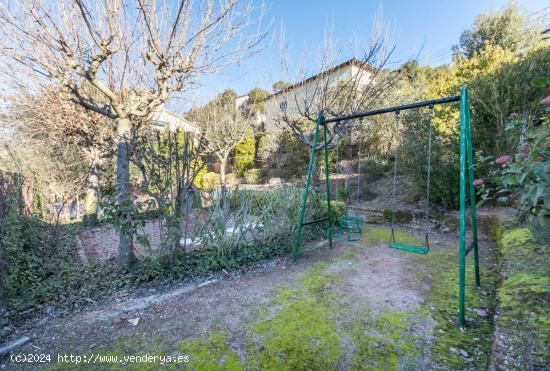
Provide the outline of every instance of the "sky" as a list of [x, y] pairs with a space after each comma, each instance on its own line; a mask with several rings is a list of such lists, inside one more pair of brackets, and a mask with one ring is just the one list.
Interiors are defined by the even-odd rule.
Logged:
[[[262, 23], [271, 30], [262, 50], [254, 56], [213, 76], [200, 78], [200, 87], [188, 93], [185, 101], [177, 100], [175, 110], [181, 112], [191, 108], [193, 104], [204, 104], [218, 93], [228, 88], [235, 90], [240, 96], [257, 86], [269, 90], [274, 82], [280, 79], [287, 80], [291, 77], [281, 69], [281, 34], [283, 29], [285, 50], [289, 60], [289, 70], [304, 66], [308, 76], [318, 73], [317, 57], [327, 34], [332, 34], [331, 38], [339, 50], [337, 59], [342, 62], [353, 56], [352, 40], [359, 40], [358, 44], [369, 37], [377, 14], [381, 13], [384, 24], [389, 31], [391, 44], [397, 44], [390, 64], [396, 66], [411, 58], [418, 57], [419, 63], [434, 66], [451, 62], [451, 47], [458, 42], [461, 32], [472, 24], [476, 16], [488, 10], [505, 7], [509, 0], [432, 0], [420, 1], [408, 0], [264, 0], [266, 11]], [[550, 8], [547, 0], [518, 0], [517, 4], [533, 17]]]

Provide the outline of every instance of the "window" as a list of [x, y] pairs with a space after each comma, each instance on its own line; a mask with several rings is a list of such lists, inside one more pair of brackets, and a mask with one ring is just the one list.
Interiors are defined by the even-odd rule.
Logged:
[[286, 111], [287, 107], [287, 103], [286, 99], [282, 99], [284, 100], [280, 101], [279, 106], [281, 111]]

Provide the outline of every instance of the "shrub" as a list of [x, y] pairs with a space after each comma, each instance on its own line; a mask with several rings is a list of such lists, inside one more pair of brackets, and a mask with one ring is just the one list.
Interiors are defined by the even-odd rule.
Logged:
[[220, 176], [218, 173], [212, 172], [206, 172], [202, 177], [202, 189], [208, 192], [211, 192], [215, 187], [217, 185], [220, 183]]
[[[331, 217], [334, 225], [339, 225], [345, 213], [346, 209], [345, 203], [340, 201], [334, 201], [332, 199], [330, 203], [331, 207]], [[327, 214], [326, 209], [327, 202], [325, 201], [323, 204], [324, 209], [322, 214], [326, 217]]]
[[374, 160], [369, 159], [365, 160], [360, 160], [360, 168], [361, 174], [365, 175], [367, 181], [373, 181], [379, 179], [384, 176], [386, 170], [384, 165]]
[[257, 184], [261, 182], [261, 174], [260, 169], [249, 169], [244, 175], [245, 180], [247, 184]]
[[245, 176], [246, 173], [253, 168], [254, 164], [255, 153], [256, 147], [256, 142], [255, 137], [252, 135], [245, 138], [241, 143], [237, 144], [233, 150], [233, 167], [235, 172], [240, 176]]
[[[479, 204], [495, 198], [499, 204], [507, 203], [511, 200], [516, 199], [523, 216], [543, 217], [540, 221], [544, 224], [544, 218], [550, 217], [550, 178], [548, 174], [550, 167], [550, 105], [544, 105], [544, 98], [540, 103], [546, 111], [542, 113], [541, 122], [539, 126], [519, 118], [520, 116], [516, 114], [511, 115], [507, 128], [511, 141], [520, 142], [519, 138], [523, 137], [524, 141], [517, 145], [515, 156], [505, 155], [500, 156], [492, 162], [492, 157], [486, 157], [482, 163], [487, 167], [484, 178], [479, 178], [476, 183], [478, 194], [481, 198]], [[542, 87], [550, 87], [550, 79], [539, 79], [538, 84]]]
[[280, 168], [281, 172], [278, 176], [288, 178], [304, 176], [306, 173], [310, 155], [308, 147], [303, 143], [297, 139], [290, 133], [284, 132], [281, 139], [280, 146], [280, 151], [288, 156], [284, 168]]
[[[440, 130], [434, 125], [432, 132], [430, 183], [430, 201], [448, 208], [457, 208], [459, 203], [459, 136], [457, 132], [448, 132], [444, 130]], [[421, 112], [413, 112], [402, 115], [405, 122], [403, 134], [404, 141], [398, 151], [398, 170], [404, 170], [415, 186], [416, 196], [424, 196], [426, 191], [427, 176], [429, 120], [422, 119]], [[439, 115], [436, 110], [434, 122]]]
[[338, 186], [336, 189], [336, 195], [338, 200], [343, 200], [344, 202], [347, 198], [349, 194], [349, 192], [347, 192], [345, 187], [343, 186]]
[[[237, 179], [234, 173], [227, 173], [226, 176], [226, 185], [228, 186], [232, 186], [236, 184], [237, 184]], [[219, 173], [218, 176], [219, 178]]]

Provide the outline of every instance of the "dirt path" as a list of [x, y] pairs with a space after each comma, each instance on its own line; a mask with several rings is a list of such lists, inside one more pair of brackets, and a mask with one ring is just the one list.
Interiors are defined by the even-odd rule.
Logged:
[[[429, 315], [419, 315], [420, 311], [432, 289], [431, 279], [419, 279], [419, 272], [426, 271], [431, 254], [420, 256], [387, 248], [384, 242], [386, 229], [367, 229], [363, 241], [351, 243], [338, 242], [332, 251], [325, 245], [305, 253], [297, 264], [292, 264], [287, 258], [275, 260], [250, 273], [234, 276], [228, 274], [217, 279], [174, 288], [169, 291], [139, 298], [120, 298], [115, 302], [104, 303], [91, 310], [65, 318], [47, 319], [26, 332], [33, 340], [22, 349], [23, 353], [48, 353], [57, 361], [57, 354], [80, 355], [98, 353], [137, 354], [156, 352], [176, 356], [181, 355], [181, 342], [196, 340], [214, 333], [223, 334], [229, 352], [238, 356], [240, 363], [250, 364], [250, 343], [262, 338], [256, 323], [276, 323], [277, 315], [300, 303], [299, 293], [303, 294], [303, 302], [310, 300], [320, 306], [325, 306], [338, 331], [340, 353], [336, 368], [355, 369], [358, 363], [356, 355], [361, 346], [353, 338], [357, 322], [367, 318], [374, 319], [360, 329], [366, 334], [393, 332], [413, 337], [415, 346], [422, 351], [415, 353], [412, 363], [418, 367], [432, 368], [430, 345], [434, 343], [434, 322]], [[456, 251], [456, 237], [440, 235], [434, 237], [434, 255]], [[384, 313], [405, 313], [406, 326], [391, 323], [383, 324], [374, 320]], [[5, 358], [2, 368], [30, 368], [28, 364], [15, 365]], [[408, 364], [403, 353], [398, 353], [398, 367], [404, 367]], [[489, 254], [490, 243], [482, 243], [482, 256]], [[277, 338], [279, 330], [269, 329], [272, 333], [268, 338]], [[326, 281], [320, 289], [314, 285]], [[135, 326], [129, 320], [140, 319]], [[383, 359], [389, 366], [393, 360]], [[229, 356], [225, 356], [220, 362], [226, 362]], [[454, 257], [448, 264], [456, 264]], [[381, 347], [380, 352], [388, 352]]]

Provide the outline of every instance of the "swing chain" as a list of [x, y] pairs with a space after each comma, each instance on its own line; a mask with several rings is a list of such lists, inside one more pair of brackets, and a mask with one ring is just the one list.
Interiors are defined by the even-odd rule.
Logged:
[[[396, 210], [396, 198], [397, 168], [397, 162], [398, 154], [396, 150], [395, 154], [393, 170], [392, 203], [392, 208], [391, 231], [391, 243], [395, 243], [394, 230]], [[401, 116], [400, 115], [400, 110], [395, 112], [396, 121], [395, 128], [396, 130], [395, 135], [397, 136], [399, 128], [399, 124]]]
[[426, 244], [428, 244], [430, 229], [429, 211], [430, 207], [430, 188], [431, 166], [432, 142], [432, 135], [433, 127], [432, 123], [434, 114], [434, 105], [429, 106], [430, 113], [428, 125], [429, 125], [428, 136], [428, 160], [427, 167], [426, 190], [426, 202], [425, 207], [426, 229]]

